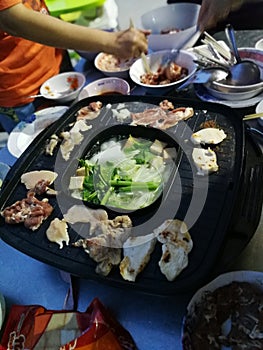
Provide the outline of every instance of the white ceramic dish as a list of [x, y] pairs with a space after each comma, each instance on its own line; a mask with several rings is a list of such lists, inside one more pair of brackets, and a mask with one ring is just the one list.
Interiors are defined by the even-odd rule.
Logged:
[[39, 111], [35, 113], [36, 119], [31, 123], [24, 122], [20, 122], [11, 132], [8, 139], [7, 146], [8, 150], [14, 157], [19, 158], [20, 156], [26, 149], [38, 134], [48, 126], [54, 122], [62, 116], [66, 111], [70, 107], [66, 106], [57, 106], [55, 107], [50, 107]]
[[[183, 50], [182, 49], [176, 58], [175, 62], [179, 65], [188, 69], [188, 75], [181, 79], [174, 82], [168, 84], [156, 85], [150, 85], [142, 83], [140, 77], [147, 72], [145, 70], [143, 61], [141, 58], [137, 60], [133, 64], [130, 69], [130, 77], [133, 81], [135, 83], [145, 88], [149, 94], [162, 94], [174, 87], [178, 86], [189, 78], [197, 69], [197, 65], [194, 63], [195, 55], [190, 52]], [[154, 52], [146, 56], [149, 65], [152, 72], [156, 72], [162, 63], [162, 58], [172, 53], [170, 50], [164, 50], [162, 51]]]
[[106, 54], [108, 53], [101, 52], [95, 57], [94, 64], [97, 69], [105, 75], [111, 77], [127, 78], [129, 75], [129, 70], [135, 59], [121, 59], [111, 54]]
[[[148, 38], [148, 45], [150, 50], [155, 51], [179, 48], [190, 34], [195, 32], [197, 23], [198, 16], [200, 9], [200, 5], [192, 3], [185, 3], [181, 3], [173, 4], [169, 4], [165, 6], [159, 7], [143, 14], [141, 17], [142, 28], [151, 30], [151, 33]], [[167, 34], [161, 34], [161, 31], [170, 30], [175, 29], [179, 31]]]
[[[48, 99], [55, 100], [61, 102], [66, 102], [74, 100], [78, 95], [85, 83], [86, 79], [84, 74], [78, 72], [69, 72], [61, 73], [52, 77], [42, 84], [40, 90], [40, 94], [44, 97]], [[65, 92], [63, 91], [67, 91], [66, 93], [60, 94], [60, 92]]]
[[219, 276], [203, 287], [196, 292], [190, 301], [187, 307], [187, 313], [183, 321], [182, 333], [182, 337], [184, 336], [185, 318], [194, 314], [195, 307], [202, 299], [206, 292], [212, 292], [221, 287], [229, 284], [235, 281], [238, 282], [247, 282], [252, 284], [259, 288], [263, 294], [263, 272], [252, 271], [248, 271], [236, 271], [225, 273]]
[[127, 81], [123, 79], [114, 77], [106, 77], [108, 78], [104, 78], [93, 81], [83, 88], [78, 97], [78, 100], [84, 99], [84, 98], [97, 95], [114, 94], [128, 95], [130, 92], [130, 87]]
[[239, 48], [239, 52], [242, 59], [248, 59], [254, 62], [259, 66], [261, 75], [261, 82], [252, 85], [240, 86], [233, 86], [217, 81], [211, 82], [205, 85], [207, 89], [209, 89], [210, 94], [218, 98], [232, 100], [242, 100], [242, 99], [246, 100], [251, 98], [257, 95], [263, 91], [263, 51], [251, 48]]
[[255, 48], [259, 50], [263, 50], [263, 38], [259, 40], [258, 40], [255, 45]]

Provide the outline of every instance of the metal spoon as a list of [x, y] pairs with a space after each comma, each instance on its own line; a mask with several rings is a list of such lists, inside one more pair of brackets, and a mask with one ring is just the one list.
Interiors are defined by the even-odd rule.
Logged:
[[207, 67], [209, 68], [204, 68], [199, 70], [195, 73], [175, 90], [180, 91], [184, 89], [191, 84], [194, 83], [204, 84], [210, 81], [218, 81], [222, 80], [226, 78], [228, 74], [228, 70], [222, 68], [216, 67]]
[[257, 64], [251, 61], [247, 60], [242, 60], [239, 54], [237, 47], [234, 30], [232, 25], [228, 24], [225, 29], [226, 36], [232, 48], [234, 55], [236, 59], [236, 64], [229, 67], [230, 73], [229, 77], [227, 77], [226, 82], [231, 85], [239, 86], [246, 85], [252, 85], [261, 82], [260, 74], [260, 70]]
[[[66, 95], [72, 91], [71, 87], [68, 88], [64, 90], [59, 91], [55, 91], [49, 94], [51, 97], [52, 98], [59, 98], [64, 96], [65, 95]], [[38, 95], [33, 95], [27, 97], [29, 98], [36, 98], [41, 97], [48, 98], [48, 95], [36, 94]]]

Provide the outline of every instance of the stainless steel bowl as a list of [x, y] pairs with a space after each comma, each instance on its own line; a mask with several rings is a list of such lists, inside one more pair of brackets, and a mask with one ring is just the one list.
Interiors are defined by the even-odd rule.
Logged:
[[211, 95], [224, 100], [245, 100], [253, 97], [257, 95], [263, 91], [263, 51], [258, 49], [250, 48], [240, 48], [239, 52], [242, 59], [248, 59], [253, 61], [259, 66], [261, 75], [261, 79], [262, 81], [256, 84], [249, 85], [243, 86], [235, 86], [227, 84], [222, 81], [213, 81], [208, 83], [204, 85]]

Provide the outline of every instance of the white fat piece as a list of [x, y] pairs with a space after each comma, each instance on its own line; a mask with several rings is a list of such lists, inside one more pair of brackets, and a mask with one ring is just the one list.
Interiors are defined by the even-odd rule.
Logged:
[[198, 148], [194, 148], [192, 153], [192, 157], [195, 165], [197, 169], [197, 174], [203, 176], [217, 171], [218, 170], [217, 157], [215, 152], [209, 148], [208, 149]]
[[49, 240], [49, 241], [57, 243], [61, 250], [63, 247], [63, 243], [64, 241], [67, 246], [69, 243], [68, 226], [65, 220], [61, 220], [57, 218], [55, 218], [55, 219], [51, 221], [50, 225], [46, 232], [46, 235]]
[[51, 184], [54, 182], [58, 175], [57, 173], [52, 171], [46, 170], [41, 170], [39, 171], [33, 171], [22, 174], [21, 179], [21, 183], [23, 183], [26, 187], [28, 189], [33, 189], [39, 181], [43, 180], [49, 182], [47, 183]]
[[203, 144], [207, 144], [214, 145], [221, 143], [227, 136], [223, 130], [222, 129], [214, 128], [204, 128], [192, 134], [191, 139], [192, 142], [197, 145]]

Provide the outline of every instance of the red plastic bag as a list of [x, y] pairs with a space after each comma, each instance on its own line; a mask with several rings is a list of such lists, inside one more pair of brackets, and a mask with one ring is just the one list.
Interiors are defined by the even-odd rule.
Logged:
[[33, 350], [111, 350], [135, 350], [137, 348], [129, 332], [115, 319], [110, 314], [99, 300], [96, 297], [85, 312], [60, 311], [48, 310], [39, 305], [25, 306], [14, 305], [11, 309], [1, 341], [0, 350], [18, 350], [22, 349]]

